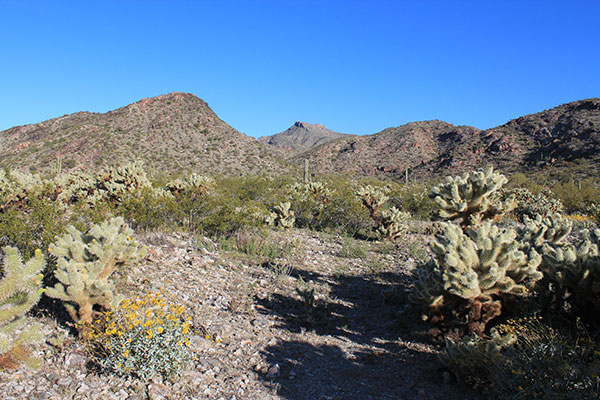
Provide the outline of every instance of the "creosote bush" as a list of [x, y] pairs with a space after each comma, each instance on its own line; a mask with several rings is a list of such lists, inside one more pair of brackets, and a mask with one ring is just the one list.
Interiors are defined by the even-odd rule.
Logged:
[[[90, 353], [103, 369], [121, 375], [130, 375], [146, 381], [156, 375], [166, 379], [173, 378], [184, 370], [196, 358], [190, 347], [190, 339], [195, 333], [191, 325], [191, 316], [187, 315], [183, 306], [166, 300], [160, 291], [143, 296], [124, 300], [111, 312], [105, 312], [85, 325], [87, 328], [86, 345]], [[206, 335], [206, 340], [211, 340], [210, 336]]]

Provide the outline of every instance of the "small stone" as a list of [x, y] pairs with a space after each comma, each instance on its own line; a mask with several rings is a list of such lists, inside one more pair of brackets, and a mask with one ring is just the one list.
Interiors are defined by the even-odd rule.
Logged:
[[148, 385], [148, 395], [150, 400], [160, 400], [167, 399], [170, 394], [170, 391], [168, 387], [162, 384], [158, 383], [152, 383]]
[[280, 368], [279, 364], [276, 363], [269, 368], [266, 375], [266, 378], [271, 379], [278, 377], [280, 374]]
[[72, 382], [72, 378], [70, 377], [66, 377], [59, 379], [56, 383], [61, 386], [69, 386]]

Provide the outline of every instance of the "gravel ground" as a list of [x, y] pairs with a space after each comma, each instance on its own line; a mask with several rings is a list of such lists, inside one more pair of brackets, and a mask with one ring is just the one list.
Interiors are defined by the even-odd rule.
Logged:
[[[294, 229], [286, 232], [270, 231], [259, 234], [263, 241], [283, 249], [277, 257], [252, 256], [236, 251], [225, 251], [209, 239], [180, 234], [145, 234], [138, 237], [148, 248], [148, 256], [140, 263], [116, 278], [118, 289], [127, 296], [160, 290], [188, 308], [195, 327], [204, 327], [219, 343], [197, 335], [191, 343], [199, 357], [194, 365], [172, 382], [157, 379], [147, 382], [99, 371], [78, 341], [56, 314], [42, 310], [33, 318], [41, 322], [48, 342], [36, 349], [45, 359], [40, 370], [22, 369], [0, 372], [0, 392], [2, 399], [359, 399], [483, 399], [482, 395], [456, 383], [444, 383], [435, 345], [427, 334], [427, 326], [421, 322], [418, 309], [406, 300], [416, 259], [425, 257], [427, 237], [415, 234], [409, 235], [397, 244], [361, 241], [303, 230]], [[296, 288], [314, 288], [314, 303], [307, 305]]]

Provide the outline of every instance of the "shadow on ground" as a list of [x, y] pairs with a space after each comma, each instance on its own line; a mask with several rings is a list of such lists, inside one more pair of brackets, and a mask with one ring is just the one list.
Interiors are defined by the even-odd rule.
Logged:
[[263, 354], [271, 365], [276, 364], [280, 365], [280, 376], [275, 379], [279, 389], [278, 394], [286, 399], [476, 399], [476, 395], [467, 388], [442, 383], [442, 366], [435, 355], [428, 351], [426, 344], [432, 344], [430, 338], [426, 333], [427, 327], [420, 320], [419, 310], [415, 307], [407, 306], [408, 284], [411, 278], [405, 274], [387, 273], [378, 275], [329, 277], [295, 268], [291, 275], [308, 281], [327, 283], [331, 289], [328, 298], [317, 301], [309, 313], [299, 295], [274, 294], [265, 300], [256, 299], [262, 313], [278, 316], [279, 323], [278, 328], [299, 334], [296, 340], [280, 340], [277, 344], [267, 347]]

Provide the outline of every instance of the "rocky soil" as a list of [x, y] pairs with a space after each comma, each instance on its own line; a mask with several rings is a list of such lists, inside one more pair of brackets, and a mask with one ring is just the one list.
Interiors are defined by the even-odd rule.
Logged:
[[[42, 323], [48, 341], [36, 349], [45, 359], [41, 368], [0, 372], [0, 393], [2, 399], [334, 399], [482, 399], [481, 395], [456, 383], [445, 383], [443, 369], [436, 356], [438, 349], [426, 333], [427, 327], [420, 320], [419, 310], [408, 303], [406, 297], [411, 285], [411, 271], [418, 259], [426, 257], [427, 236], [412, 234], [395, 245], [388, 242], [365, 242], [302, 230], [274, 231], [247, 233], [261, 236], [265, 243], [276, 244], [280, 251], [276, 256], [268, 257], [231, 250], [208, 239], [179, 234], [170, 235], [154, 233], [140, 235], [139, 240], [149, 247], [148, 257], [117, 278], [119, 289], [129, 297], [160, 289], [169, 297], [186, 306], [198, 331], [205, 329], [215, 340], [208, 340], [202, 335], [195, 336], [191, 343], [198, 354], [197, 362], [174, 381], [153, 380], [145, 383], [133, 378], [123, 378], [99, 370], [59, 316], [42, 308], [34, 318]], [[314, 288], [314, 304], [307, 304], [297, 290]], [[249, 238], [237, 237], [239, 243]]]

